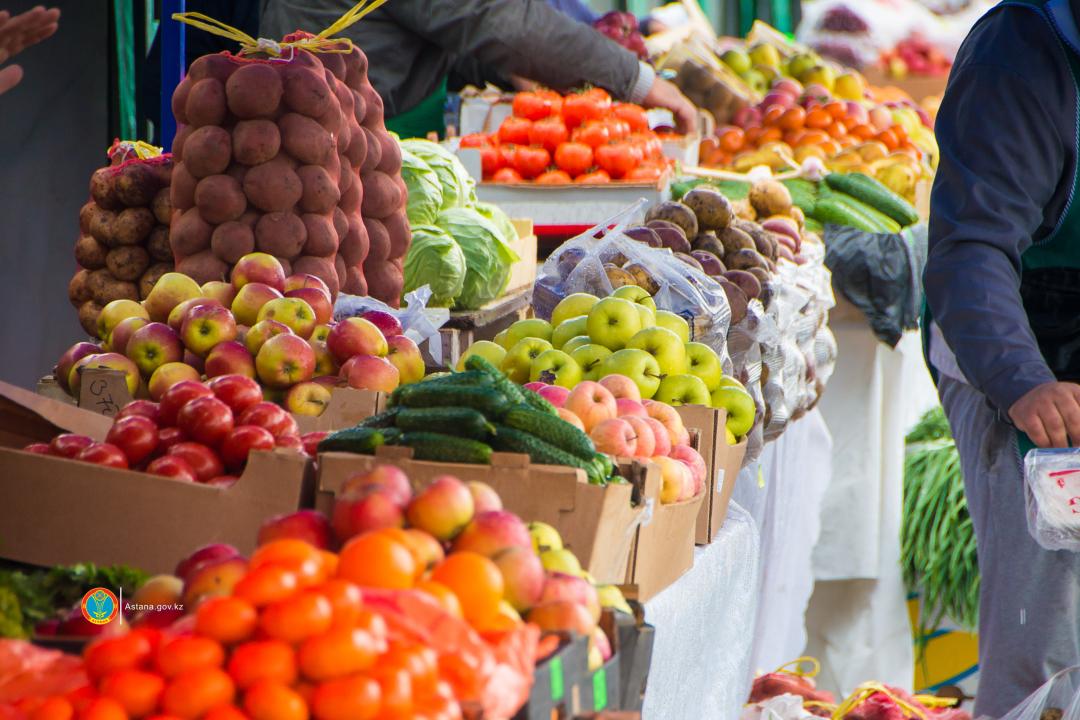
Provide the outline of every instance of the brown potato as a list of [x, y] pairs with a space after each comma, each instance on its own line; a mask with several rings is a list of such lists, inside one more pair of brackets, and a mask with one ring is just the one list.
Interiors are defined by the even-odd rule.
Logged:
[[241, 67], [231, 74], [226, 83], [227, 104], [230, 111], [240, 119], [251, 119], [261, 117], [273, 117], [283, 97], [283, 86], [281, 75], [276, 68], [268, 64], [252, 63]]
[[354, 99], [352, 89], [339, 79], [334, 86], [334, 92], [342, 111], [346, 117], [352, 117], [354, 109]]
[[308, 213], [301, 216], [306, 232], [306, 240], [302, 250], [302, 254], [320, 257], [333, 257], [339, 250], [339, 239], [331, 218], [328, 214], [318, 214]]
[[344, 155], [347, 159], [349, 166], [355, 170], [361, 169], [365, 164], [368, 152], [368, 144], [369, 134], [359, 125], [354, 123], [350, 125], [350, 140], [345, 149]]
[[396, 213], [384, 219], [383, 223], [387, 230], [390, 242], [389, 258], [403, 258], [407, 252], [411, 241], [411, 230], [405, 210], [401, 209]]
[[739, 286], [726, 279], [718, 278], [719, 282], [723, 288], [727, 297], [731, 315], [730, 324], [735, 325], [739, 323], [746, 317], [749, 299]]
[[[362, 175], [363, 193], [361, 208], [363, 216], [380, 219], [387, 218], [400, 208], [404, 199], [401, 190], [391, 177], [376, 170]], [[343, 209], [348, 210], [343, 204]]]
[[[348, 184], [341, 192], [341, 198], [339, 201], [338, 206], [348, 215], [360, 214], [364, 197], [362, 184], [358, 181]], [[363, 214], [368, 216], [368, 213]]]
[[172, 182], [169, 189], [170, 193], [170, 204], [174, 211], [186, 211], [194, 206], [194, 193], [198, 181], [188, 171], [186, 163], [181, 162], [176, 165], [173, 173]]
[[141, 207], [150, 205], [161, 184], [153, 169], [144, 162], [133, 162], [122, 168], [114, 182], [117, 199], [126, 207]]
[[80, 232], [85, 235], [90, 234], [91, 221], [93, 216], [97, 211], [98, 207], [94, 201], [90, 200], [81, 207], [79, 215], [79, 222]]
[[266, 212], [277, 212], [290, 210], [301, 199], [303, 188], [302, 182], [294, 170], [290, 168], [288, 162], [279, 156], [279, 158], [251, 168], [245, 177], [243, 184], [244, 192], [251, 204]]
[[152, 265], [146, 270], [140, 279], [138, 285], [139, 295], [140, 299], [145, 299], [153, 288], [161, 276], [173, 270], [173, 266], [172, 262], [160, 262]]
[[627, 272], [633, 277], [635, 284], [646, 290], [652, 295], [659, 291], [659, 285], [652, 273], [647, 266], [641, 263], [632, 263], [623, 268]]
[[374, 171], [380, 163], [382, 148], [377, 135], [366, 126], [362, 128], [365, 140], [366, 153], [359, 169], [362, 174]]
[[[382, 99], [378, 92], [369, 83], [354, 89], [359, 91], [363, 97], [366, 105], [366, 113], [362, 126], [370, 130], [374, 130], [385, 131], [384, 120], [384, 104]], [[369, 276], [369, 286], [371, 283]]]
[[69, 282], [68, 289], [69, 301], [77, 308], [87, 301], [92, 299], [92, 293], [88, 283], [90, 271], [84, 269], [80, 269], [74, 274]]
[[93, 237], [88, 235], [84, 235], [79, 237], [75, 244], [74, 253], [76, 261], [81, 267], [90, 270], [95, 270], [104, 267], [108, 248]]
[[223, 223], [215, 228], [211, 236], [211, 250], [218, 258], [231, 265], [236, 263], [245, 255], [254, 251], [255, 239], [253, 229], [243, 222], [233, 221]]
[[364, 267], [364, 275], [367, 282], [369, 295], [378, 299], [395, 308], [400, 306], [401, 295], [404, 282], [400, 259], [394, 261], [372, 264], [367, 262]]
[[343, 258], [339, 255], [333, 258], [335, 270], [339, 283], [339, 287], [344, 283], [347, 272], [347, 268]]
[[186, 104], [187, 98], [195, 81], [193, 80], [189, 71], [188, 75], [177, 85], [171, 98], [171, 109], [178, 125], [186, 125], [188, 121], [186, 113]]
[[281, 258], [292, 259], [298, 256], [307, 239], [307, 232], [304, 222], [296, 215], [290, 212], [271, 212], [262, 216], [255, 227], [255, 243], [258, 250]]
[[366, 117], [367, 104], [362, 95], [355, 90], [352, 90], [353, 98], [353, 118], [357, 124], [362, 126]]
[[341, 242], [338, 251], [344, 260], [346, 265], [350, 267], [362, 265], [368, 257], [370, 244], [364, 222], [359, 217], [349, 218], [349, 229], [345, 237]]
[[363, 223], [369, 239], [369, 248], [366, 263], [377, 263], [387, 261], [391, 256], [391, 242], [389, 233], [386, 226], [382, 221], [372, 218], [363, 218]]
[[399, 175], [402, 163], [401, 156], [401, 150], [397, 141], [387, 133], [378, 135], [381, 146], [381, 157], [376, 169], [381, 172], [392, 176]]
[[185, 126], [178, 128], [176, 135], [174, 136], [171, 148], [171, 152], [175, 158], [179, 159], [183, 157], [183, 148], [186, 140], [194, 130], [191, 126]]
[[201, 216], [197, 208], [193, 208], [186, 211], [175, 220], [170, 228], [170, 242], [174, 256], [177, 260], [209, 248], [212, 228]]
[[330, 154], [336, 152], [335, 138], [315, 120], [297, 113], [287, 113], [278, 122], [282, 146], [290, 155], [305, 164], [325, 164]]
[[302, 256], [292, 261], [292, 274], [310, 274], [320, 278], [329, 286], [332, 298], [336, 298], [340, 285], [333, 260], [327, 258], [308, 256]]
[[228, 267], [224, 262], [209, 251], [202, 251], [184, 258], [176, 267], [176, 271], [189, 276], [201, 285], [207, 282], [224, 280], [228, 274]]
[[119, 246], [109, 251], [106, 260], [107, 267], [113, 276], [118, 280], [133, 281], [141, 277], [150, 264], [150, 258], [148, 253], [143, 247], [135, 246]]
[[726, 255], [724, 259], [725, 265], [731, 270], [747, 270], [753, 267], [767, 267], [767, 261], [756, 250], [748, 249], [741, 249], [734, 253]]
[[339, 240], [343, 239], [349, 229], [348, 216], [338, 207], [333, 208], [333, 223]]
[[143, 244], [146, 239], [157, 224], [153, 213], [147, 207], [132, 207], [124, 210], [118, 214], [116, 219], [112, 225], [113, 246], [136, 245]]
[[105, 267], [97, 270], [91, 271], [87, 277], [87, 287], [92, 297], [100, 302], [100, 297], [104, 296], [106, 282], [112, 280], [110, 273]]
[[319, 57], [326, 69], [332, 73], [335, 78], [342, 81], [346, 80], [346, 71], [344, 57], [339, 53], [322, 53]]
[[204, 220], [213, 226], [239, 218], [247, 208], [247, 201], [240, 183], [230, 175], [211, 175], [200, 180], [195, 191], [195, 204]]
[[327, 214], [335, 208], [342, 197], [335, 180], [326, 169], [318, 165], [306, 165], [299, 168], [296, 172], [302, 183], [303, 190], [299, 205], [304, 212], [308, 213]]
[[742, 290], [748, 299], [755, 299], [760, 297], [762, 289], [762, 285], [753, 273], [741, 270], [730, 270], [724, 273], [724, 278], [729, 281], [737, 285]]
[[278, 258], [279, 263], [281, 264], [285, 275], [287, 278], [293, 274], [292, 266], [292, 262], [290, 260], [283, 258]]
[[102, 309], [102, 305], [92, 300], [87, 300], [78, 307], [78, 317], [80, 324], [85, 332], [92, 337], [97, 337], [97, 321]]
[[316, 119], [326, 113], [332, 101], [331, 96], [331, 90], [322, 74], [310, 68], [304, 67], [288, 66], [283, 74], [283, 97], [286, 104], [291, 110]]
[[188, 72], [188, 77], [193, 81], [197, 81], [207, 77], [212, 77], [225, 84], [229, 78], [243, 63], [226, 54], [219, 53], [210, 55], [201, 56], [191, 63]]
[[353, 295], [362, 296], [368, 295], [368, 288], [366, 279], [363, 273], [362, 267], [354, 266], [349, 266], [346, 271], [345, 280], [342, 287], [342, 291]]
[[156, 158], [152, 158], [145, 161], [142, 164], [151, 171], [157, 183], [158, 188], [167, 188], [171, 181], [171, 176], [174, 166], [173, 157], [167, 155], [163, 155]]
[[[339, 162], [339, 170], [336, 178], [340, 194], [346, 193], [354, 183], [359, 183], [360, 179], [357, 170], [350, 165], [346, 157], [344, 162]], [[362, 187], [358, 192], [362, 192]]]
[[209, 125], [218, 126], [222, 125], [226, 118], [228, 109], [226, 105], [225, 88], [222, 82], [212, 77], [206, 77], [198, 81], [193, 85], [185, 103], [185, 110], [188, 124], [196, 128]]
[[753, 250], [755, 246], [753, 239], [745, 232], [733, 226], [730, 226], [718, 232], [717, 235], [723, 247], [725, 255], [734, 253], [740, 250], [747, 249]]
[[262, 213], [256, 209], [252, 209], [249, 205], [249, 210], [243, 214], [239, 220], [239, 222], [247, 226], [253, 231]]
[[110, 210], [104, 210], [99, 207], [95, 214], [91, 218], [91, 222], [90, 231], [92, 236], [101, 243], [110, 247], [113, 243], [113, 226], [117, 218], [117, 214]]
[[152, 201], [151, 208], [156, 220], [163, 225], [167, 225], [171, 221], [172, 209], [170, 195], [171, 189], [168, 185], [159, 189]]
[[116, 187], [117, 172], [110, 167], [97, 169], [92, 175], [90, 182], [90, 194], [99, 207], [108, 210], [117, 210], [122, 208], [122, 204], [117, 196]]
[[368, 66], [368, 60], [365, 54], [359, 48], [354, 45], [351, 51], [344, 56], [346, 68], [346, 77], [345, 81], [352, 89], [368, 82], [367, 78]]
[[228, 131], [216, 126], [205, 126], [196, 130], [187, 138], [183, 148], [183, 161], [189, 173], [195, 178], [224, 173], [230, 163], [232, 155], [231, 137]]
[[337, 138], [339, 146], [344, 147], [344, 144], [341, 135], [345, 122], [345, 118], [339, 106], [336, 102], [331, 102], [326, 111], [316, 119], [320, 126]]
[[132, 282], [118, 280], [112, 277], [108, 277], [104, 280], [101, 295], [95, 295], [95, 300], [103, 305], [103, 306], [114, 300], [123, 299], [128, 299], [137, 301], [139, 298], [137, 286]]
[[237, 162], [252, 166], [267, 162], [277, 155], [281, 146], [281, 137], [277, 126], [273, 121], [264, 119], [239, 121], [233, 130], [232, 139], [233, 156]]

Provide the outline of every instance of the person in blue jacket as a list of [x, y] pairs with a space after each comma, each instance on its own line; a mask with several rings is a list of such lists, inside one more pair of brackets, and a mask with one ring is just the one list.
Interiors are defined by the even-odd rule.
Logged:
[[980, 672], [975, 714], [1000, 718], [1059, 670], [1080, 664], [1080, 553], [1042, 550], [1027, 530], [1022, 456], [1031, 448], [1080, 446], [1080, 209], [1080, 122], [1078, 101], [1080, 77], [1080, 0], [1011, 0], [995, 6], [975, 25], [957, 56], [935, 126], [942, 155], [931, 199], [929, 255], [924, 277], [929, 320], [924, 329], [929, 341], [928, 359], [960, 453], [970, 511], [976, 534], [981, 578], [979, 636]]

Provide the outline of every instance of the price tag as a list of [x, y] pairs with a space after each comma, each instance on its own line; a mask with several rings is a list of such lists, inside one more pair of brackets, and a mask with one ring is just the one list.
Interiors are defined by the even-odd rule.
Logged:
[[109, 417], [115, 417], [119, 410], [132, 400], [122, 371], [106, 368], [95, 368], [87, 367], [79, 370], [81, 376], [80, 387], [79, 407]]
[[606, 671], [602, 666], [593, 676], [592, 680], [593, 690], [593, 709], [597, 712], [604, 710], [608, 704]]
[[563, 668], [562, 657], [556, 657], [551, 660], [549, 666], [551, 681], [551, 699], [557, 702], [562, 700], [565, 693]]
[[715, 487], [715, 492], [718, 494], [722, 494], [723, 486], [725, 478], [726, 473], [725, 469], [721, 468], [717, 470], [716, 476]]

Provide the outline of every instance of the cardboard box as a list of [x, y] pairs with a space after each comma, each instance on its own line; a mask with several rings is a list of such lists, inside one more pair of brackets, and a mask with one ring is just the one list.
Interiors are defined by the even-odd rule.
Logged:
[[726, 410], [697, 405], [685, 405], [676, 407], [687, 428], [696, 428], [700, 435], [698, 450], [705, 462], [707, 472], [706, 483], [706, 498], [702, 503], [696, 523], [695, 542], [700, 545], [709, 544], [722, 527], [745, 453], [746, 443], [745, 438], [739, 445], [733, 446], [728, 445], [725, 432]]
[[583, 470], [562, 466], [532, 465], [526, 455], [494, 452], [490, 465], [458, 464], [413, 460], [411, 448], [383, 446], [373, 456], [339, 453], [320, 453], [316, 506], [327, 513], [332, 509], [333, 498], [348, 478], [359, 473], [365, 473], [382, 464], [395, 465], [407, 473], [415, 488], [422, 488], [439, 475], [450, 474], [464, 481], [477, 480], [490, 484], [500, 496], [506, 509], [515, 513], [526, 521], [541, 521], [556, 527], [565, 544], [599, 583], [620, 583], [626, 575], [636, 528], [645, 510], [642, 502], [635, 503], [634, 478], [644, 475], [647, 466], [636, 463], [626, 467], [632, 483], [601, 486], [588, 484]]
[[332, 431], [354, 426], [361, 421], [382, 411], [385, 407], [386, 395], [380, 392], [344, 387], [331, 389], [331, 399], [322, 414], [318, 416], [294, 415], [301, 434], [317, 431]]
[[519, 320], [525, 318], [529, 310], [532, 296], [532, 284], [507, 293], [475, 310], [451, 312], [448, 320], [439, 330], [442, 347], [442, 359], [438, 363], [432, 355], [427, 342], [421, 344], [421, 353], [427, 367], [433, 370], [442, 370], [456, 367], [461, 355], [474, 343], [481, 340], [493, 340], [497, 333]]
[[533, 219], [511, 219], [518, 236], [517, 241], [511, 244], [512, 249], [518, 254], [519, 260], [512, 265], [510, 277], [504, 294], [508, 295], [524, 288], [531, 288], [536, 279], [538, 260], [538, 251], [537, 238], [534, 232]]
[[56, 435], [65, 432], [83, 434], [100, 441], [104, 439], [112, 425], [110, 418], [77, 407], [69, 402], [57, 400], [0, 381], [0, 447], [19, 449], [34, 442], [47, 442]]

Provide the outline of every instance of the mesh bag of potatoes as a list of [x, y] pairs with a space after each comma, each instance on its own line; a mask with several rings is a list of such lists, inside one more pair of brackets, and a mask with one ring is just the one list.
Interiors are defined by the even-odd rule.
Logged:
[[[174, 209], [170, 241], [178, 270], [201, 282], [226, 278], [233, 263], [254, 249], [277, 256], [288, 273], [308, 273], [324, 279], [336, 299], [338, 291], [371, 296], [397, 308], [403, 284], [402, 263], [412, 237], [405, 210], [407, 189], [400, 175], [401, 150], [384, 126], [383, 102], [368, 80], [366, 55], [347, 40], [331, 40], [299, 31], [278, 42], [252, 39], [229, 28], [243, 48], [236, 55], [227, 52], [197, 58], [172, 96], [172, 108], [180, 126], [172, 148], [176, 161], [171, 197]], [[341, 30], [341, 21], [330, 29]]]
[[172, 214], [169, 189], [173, 165], [173, 156], [144, 143], [117, 140], [108, 151], [109, 165], [94, 171], [90, 181], [91, 199], [82, 207], [79, 218], [80, 234], [73, 251], [79, 268], [69, 283], [69, 299], [78, 311], [80, 324], [88, 334], [95, 335], [98, 315], [105, 304], [117, 299], [143, 300], [160, 276], [174, 268], [169, 238], [169, 222]]

